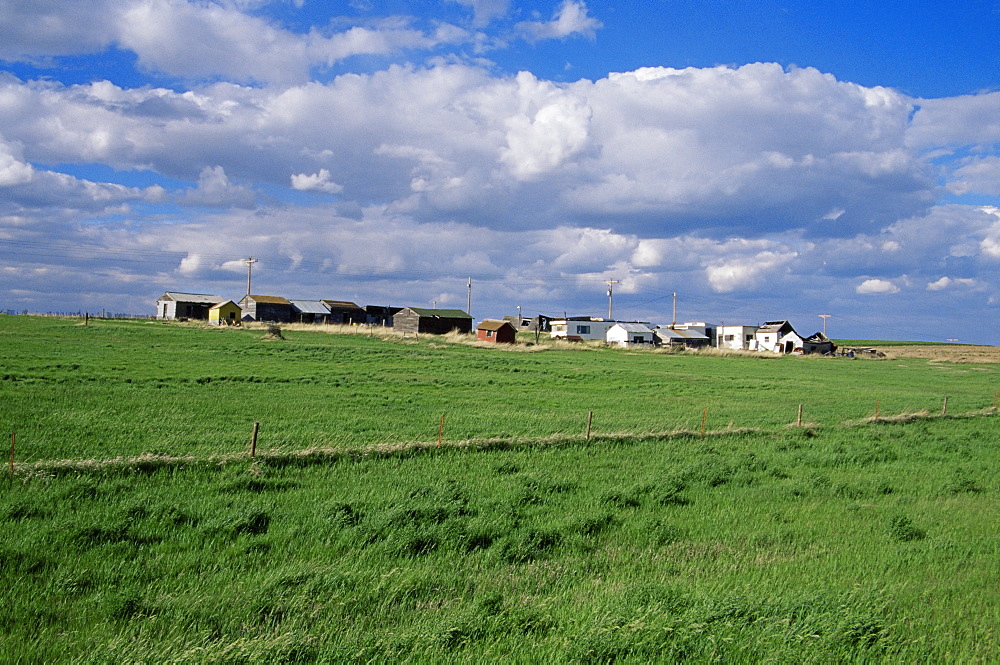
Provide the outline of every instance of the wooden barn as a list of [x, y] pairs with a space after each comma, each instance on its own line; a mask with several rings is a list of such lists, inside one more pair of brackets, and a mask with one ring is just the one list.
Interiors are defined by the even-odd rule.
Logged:
[[392, 327], [394, 322], [394, 316], [400, 312], [402, 308], [397, 307], [385, 306], [368, 305], [364, 307], [366, 315], [366, 320], [368, 324], [386, 327]]
[[208, 320], [211, 325], [238, 325], [241, 321], [242, 315], [242, 311], [239, 305], [230, 300], [214, 304], [209, 310]]
[[502, 321], [486, 319], [477, 326], [477, 340], [482, 341], [500, 344], [514, 344], [516, 339], [516, 330], [512, 324], [507, 321]]
[[282, 297], [255, 295], [247, 295], [238, 302], [242, 310], [242, 318], [246, 321], [263, 321], [288, 323], [293, 322], [295, 316], [294, 309], [290, 301]]
[[368, 322], [368, 316], [365, 309], [350, 301], [341, 301], [325, 299], [321, 301], [328, 309], [330, 313], [329, 323], [349, 325], [358, 324], [364, 324]]
[[401, 331], [405, 334], [412, 333], [446, 334], [454, 330], [463, 333], [472, 333], [472, 317], [462, 310], [450, 309], [434, 309], [405, 307], [393, 317], [393, 328]]

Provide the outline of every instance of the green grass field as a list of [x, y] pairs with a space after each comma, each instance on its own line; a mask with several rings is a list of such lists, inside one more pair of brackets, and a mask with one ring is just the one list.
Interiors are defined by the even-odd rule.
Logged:
[[452, 441], [487, 438], [531, 439], [582, 434], [592, 410], [594, 433], [658, 433], [701, 429], [703, 416], [708, 430], [731, 428], [775, 429], [796, 421], [800, 403], [807, 423], [828, 427], [873, 416], [877, 404], [881, 415], [941, 410], [946, 396], [953, 414], [993, 407], [1000, 364], [952, 364], [911, 359], [887, 363], [830, 358], [723, 356], [585, 348], [514, 352], [445, 343], [432, 338], [406, 339], [291, 331], [284, 340], [266, 340], [262, 330], [198, 328], [160, 322], [94, 320], [86, 327], [74, 320], [0, 315], [0, 395], [4, 399], [3, 429], [17, 434], [19, 459], [103, 458], [146, 453], [181, 456], [236, 453], [248, 448], [253, 422], [261, 422], [259, 444], [263, 450], [295, 450], [437, 440], [441, 415], [446, 417], [445, 437]]
[[[399, 339], [293, 331], [283, 340], [264, 340], [262, 330], [213, 330], [151, 322], [90, 321], [0, 316], [4, 428], [18, 434], [15, 473], [0, 477], [0, 566], [7, 587], [0, 608], [0, 662], [310, 662], [315, 661], [718, 662], [991, 662], [1000, 659], [998, 423], [993, 407], [996, 379], [994, 366], [920, 361], [731, 357], [582, 348], [512, 352], [422, 338]], [[261, 421], [260, 456], [245, 455], [252, 422]], [[446, 415], [444, 446], [436, 447], [441, 413]], [[584, 439], [587, 411], [594, 411], [592, 439]], [[794, 427], [798, 403], [803, 405], [807, 427]], [[877, 400], [884, 421], [869, 422]]]

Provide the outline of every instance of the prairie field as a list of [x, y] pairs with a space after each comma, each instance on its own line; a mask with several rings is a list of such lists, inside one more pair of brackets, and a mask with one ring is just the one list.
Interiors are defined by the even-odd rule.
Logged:
[[[712, 662], [991, 662], [1000, 659], [998, 421], [996, 364], [931, 356], [854, 359], [641, 351], [543, 344], [487, 349], [459, 338], [405, 338], [359, 330], [284, 329], [284, 339], [267, 338], [263, 329], [221, 329], [147, 321], [112, 321], [0, 316], [0, 382], [4, 433], [15, 434], [14, 459], [0, 478], [0, 563], [7, 589], [0, 611], [0, 660], [7, 662], [313, 662], [317, 661]], [[253, 423], [260, 423], [256, 455], [247, 452]]]
[[269, 339], [263, 328], [221, 329], [156, 321], [91, 320], [86, 327], [75, 319], [0, 315], [0, 387], [4, 400], [3, 427], [16, 434], [18, 459], [26, 461], [104, 458], [147, 454], [175, 456], [239, 454], [248, 448], [254, 422], [259, 422], [261, 451], [356, 448], [367, 445], [437, 441], [444, 416], [444, 440], [570, 438], [584, 434], [589, 417], [595, 434], [666, 434], [686, 431], [778, 428], [797, 422], [800, 403], [805, 424], [833, 426], [879, 416], [942, 412], [958, 414], [996, 408], [997, 363], [943, 362], [935, 357], [880, 360], [624, 350], [565, 343], [497, 349], [441, 338], [367, 334], [328, 334], [310, 325], [283, 331], [284, 339]]

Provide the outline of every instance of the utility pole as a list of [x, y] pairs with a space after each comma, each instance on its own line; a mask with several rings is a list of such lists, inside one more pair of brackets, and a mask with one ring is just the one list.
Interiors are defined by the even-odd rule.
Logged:
[[247, 291], [246, 295], [249, 296], [251, 292], [251, 281], [252, 265], [258, 262], [259, 260], [251, 256], [241, 261], [247, 264], [248, 268], [247, 281]]
[[609, 286], [607, 293], [609, 298], [609, 302], [608, 319], [613, 321], [613, 285], [619, 283], [619, 280], [607, 280], [605, 283]]
[[821, 315], [817, 315], [823, 319], [823, 332], [824, 338], [827, 334], [827, 319], [831, 317], [831, 315], [827, 314], [819, 314]]
[[677, 315], [676, 317], [677, 303], [677, 295], [674, 291], [672, 295], [673, 299], [673, 311], [671, 329], [673, 329], [676, 327], [676, 323]]
[[468, 279], [468, 287], [467, 308], [466, 313], [471, 316], [471, 309], [472, 287], [472, 278], [471, 275]]

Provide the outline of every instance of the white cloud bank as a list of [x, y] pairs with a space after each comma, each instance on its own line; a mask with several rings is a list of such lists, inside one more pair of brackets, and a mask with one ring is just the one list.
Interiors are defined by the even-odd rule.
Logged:
[[[223, 292], [238, 276], [238, 256], [261, 256], [262, 283], [288, 295], [421, 305], [446, 297], [460, 305], [465, 277], [475, 272], [478, 300], [494, 317], [518, 305], [544, 312], [601, 312], [605, 279], [620, 279], [622, 296], [635, 294], [634, 318], [653, 318], [663, 295], [678, 291], [702, 299], [699, 318], [760, 320], [837, 307], [881, 318], [895, 306], [908, 315], [919, 297], [968, 312], [995, 306], [999, 296], [1000, 216], [987, 206], [940, 203], [942, 195], [989, 196], [1000, 193], [998, 92], [939, 100], [915, 100], [895, 90], [851, 84], [812, 68], [787, 68], [771, 63], [684, 69], [650, 67], [567, 83], [544, 80], [528, 72], [507, 75], [463, 57], [440, 57], [313, 81], [311, 72], [362, 54], [431, 53], [446, 42], [477, 48], [484, 41], [461, 26], [420, 27], [403, 18], [295, 33], [248, 11], [256, 3], [144, 0], [63, 2], [0, 0], [0, 58], [44, 63], [113, 46], [135, 53], [140, 68], [196, 82], [185, 85], [124, 87], [102, 80], [77, 85], [0, 75], [0, 242], [15, 250], [41, 238], [51, 248], [82, 245], [111, 263], [125, 251], [163, 261], [151, 268], [129, 263], [113, 296], [143, 312], [149, 298], [168, 288]], [[50, 249], [8, 266], [0, 288], [32, 294], [108, 291], [87, 260]], [[593, 37], [601, 24], [580, 1], [565, 0], [553, 12], [513, 26], [527, 40]], [[455, 0], [471, 12], [474, 29], [517, 15], [505, 0]]]

